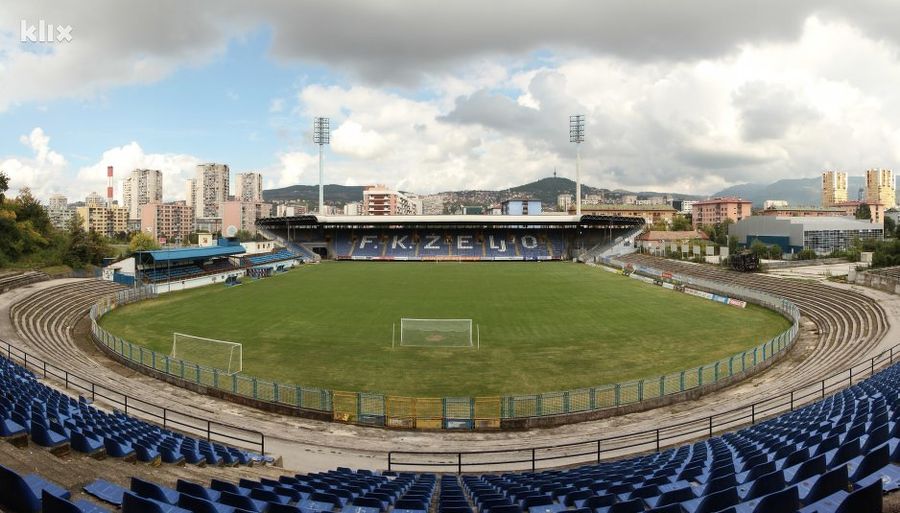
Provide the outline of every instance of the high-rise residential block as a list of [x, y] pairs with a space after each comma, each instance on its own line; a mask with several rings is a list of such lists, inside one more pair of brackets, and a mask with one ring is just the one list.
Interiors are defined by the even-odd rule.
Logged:
[[161, 170], [145, 169], [135, 169], [123, 180], [122, 189], [123, 201], [122, 206], [128, 209], [130, 219], [140, 219], [142, 205], [154, 202], [162, 202], [163, 192], [163, 178]]
[[220, 204], [228, 200], [230, 180], [230, 170], [227, 164], [206, 163], [197, 165], [196, 169], [194, 201], [196, 218], [220, 218]]
[[236, 174], [236, 186], [235, 199], [239, 201], [250, 202], [262, 202], [262, 174], [254, 172], [247, 172]]
[[846, 202], [848, 199], [848, 180], [846, 172], [836, 171], [824, 171], [822, 174], [822, 207], [832, 207], [837, 204]]
[[869, 169], [866, 173], [866, 202], [870, 204], [881, 203], [885, 209], [890, 209], [896, 207], [896, 192], [895, 179], [892, 170], [886, 169]]

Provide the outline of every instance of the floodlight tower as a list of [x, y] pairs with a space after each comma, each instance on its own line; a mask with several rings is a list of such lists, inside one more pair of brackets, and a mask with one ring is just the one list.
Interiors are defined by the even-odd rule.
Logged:
[[314, 120], [313, 142], [319, 146], [319, 204], [318, 211], [319, 215], [324, 215], [324, 145], [330, 144], [330, 119], [326, 117], [316, 117]]
[[584, 115], [571, 115], [569, 123], [570, 137], [570, 142], [576, 143], [576, 215], [581, 217], [581, 193], [580, 170], [580, 145], [584, 140]]

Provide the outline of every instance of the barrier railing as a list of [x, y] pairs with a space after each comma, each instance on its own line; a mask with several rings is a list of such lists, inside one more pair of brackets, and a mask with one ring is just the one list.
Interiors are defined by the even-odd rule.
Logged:
[[610, 437], [560, 444], [518, 449], [502, 449], [483, 451], [445, 451], [441, 452], [393, 451], [388, 453], [387, 467], [389, 471], [408, 470], [474, 472], [489, 472], [534, 470], [572, 465], [583, 465], [645, 452], [658, 451], [697, 440], [711, 438], [717, 433], [731, 431], [779, 416], [822, 399], [876, 373], [893, 364], [895, 352], [900, 352], [900, 344], [891, 347], [842, 371], [775, 396], [741, 407], [685, 422], [670, 424], [657, 428]]
[[[122, 291], [113, 298], [94, 305], [90, 313], [94, 339], [124, 359], [187, 382], [266, 403], [273, 403], [295, 409], [327, 413], [335, 421], [392, 428], [421, 429], [500, 429], [503, 421], [580, 414], [632, 405], [690, 391], [749, 374], [790, 347], [798, 334], [800, 313], [796, 306], [786, 299], [754, 290], [692, 277], [672, 275], [649, 267], [628, 268], [635, 273], [682, 285], [685, 291], [715, 292], [715, 299], [737, 299], [754, 303], [778, 312], [792, 321], [791, 327], [769, 340], [750, 349], [702, 366], [650, 378], [572, 390], [496, 397], [459, 397], [427, 398], [392, 396], [362, 392], [346, 392], [268, 381], [241, 374], [228, 374], [213, 368], [172, 358], [115, 336], [101, 327], [98, 320], [105, 314], [118, 306], [154, 296], [152, 287]], [[625, 265], [613, 259], [603, 258], [603, 264], [625, 269]]]
[[0, 351], [4, 352], [7, 359], [46, 379], [50, 379], [60, 384], [66, 390], [73, 390], [93, 401], [100, 399], [127, 414], [157, 423], [163, 427], [177, 430], [190, 435], [202, 437], [209, 441], [258, 450], [261, 454], [265, 454], [265, 435], [259, 431], [251, 430], [184, 413], [141, 400], [79, 375], [65, 370], [37, 356], [12, 345], [4, 340], [0, 339]]

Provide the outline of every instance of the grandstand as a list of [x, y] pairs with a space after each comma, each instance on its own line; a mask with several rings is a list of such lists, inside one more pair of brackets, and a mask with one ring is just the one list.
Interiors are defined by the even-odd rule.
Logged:
[[0, 277], [0, 293], [6, 292], [8, 290], [49, 279], [48, 275], [39, 271], [27, 271], [19, 273], [11, 273], [1, 276]]
[[478, 216], [352, 216], [340, 217], [306, 216], [261, 219], [256, 223], [259, 229], [277, 240], [307, 252], [314, 250], [323, 256], [336, 260], [436, 261], [446, 260], [463, 261], [527, 261], [564, 260], [578, 257], [598, 248], [604, 248], [643, 226], [643, 219], [612, 216]]
[[216, 246], [193, 248], [181, 248], [135, 252], [136, 271], [140, 282], [150, 284], [166, 283], [225, 274], [259, 267], [276, 268], [294, 260], [313, 260], [299, 249], [277, 248], [270, 252], [243, 256], [245, 249], [234, 239], [220, 238]]
[[0, 356], [0, 388], [5, 393], [0, 399], [0, 436], [14, 441], [21, 440], [27, 435], [37, 445], [51, 449], [56, 454], [66, 454], [70, 449], [96, 457], [106, 456], [157, 464], [161, 462], [176, 464], [190, 463], [196, 465], [212, 464], [243, 465], [266, 461], [262, 455], [194, 438], [149, 424], [117, 411], [109, 413], [96, 408], [84, 397], [75, 399], [40, 383], [32, 372]]

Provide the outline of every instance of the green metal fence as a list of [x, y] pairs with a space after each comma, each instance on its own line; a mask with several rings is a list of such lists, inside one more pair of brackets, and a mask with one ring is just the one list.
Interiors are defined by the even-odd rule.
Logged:
[[[152, 286], [123, 291], [92, 307], [90, 313], [94, 339], [125, 359], [188, 382], [260, 401], [308, 410], [331, 413], [333, 420], [376, 426], [435, 429], [499, 429], [501, 420], [581, 413], [625, 406], [684, 392], [750, 371], [789, 348], [798, 335], [800, 314], [797, 307], [786, 299], [754, 290], [692, 277], [674, 275], [649, 267], [629, 267], [629, 271], [642, 276], [678, 284], [678, 288], [692, 288], [715, 294], [717, 299], [730, 298], [751, 302], [778, 312], [792, 321], [790, 328], [773, 338], [745, 351], [695, 368], [643, 379], [574, 390], [496, 397], [412, 398], [362, 392], [346, 392], [268, 381], [241, 374], [230, 375], [219, 370], [173, 358], [119, 338], [100, 327], [98, 320], [115, 307], [157, 296]], [[604, 258], [603, 265], [624, 270], [624, 263]]]

